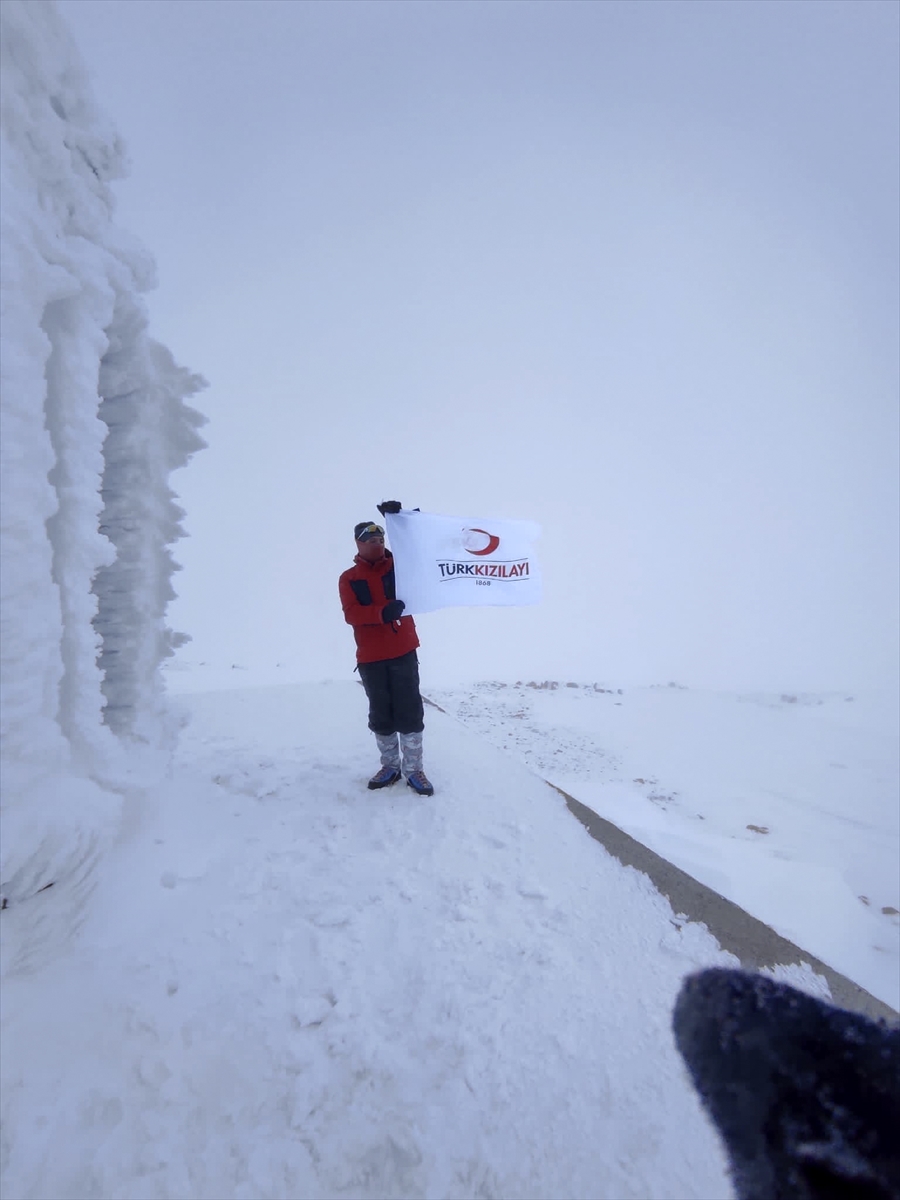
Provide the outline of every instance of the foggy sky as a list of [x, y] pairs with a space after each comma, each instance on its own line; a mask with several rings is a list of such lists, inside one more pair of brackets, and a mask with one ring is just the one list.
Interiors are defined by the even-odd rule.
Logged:
[[384, 497], [438, 512], [537, 519], [546, 599], [538, 609], [450, 610], [420, 618], [423, 678], [556, 677], [774, 688], [853, 687], [895, 679], [898, 655], [898, 12], [887, 0], [747, 2], [297, 2], [286, 0], [60, 0], [94, 78], [96, 97], [127, 140], [134, 172], [119, 188], [119, 220], [157, 256], [161, 287], [150, 298], [153, 333], [212, 385], [201, 397], [210, 447], [173, 478], [189, 516], [171, 621], [195, 636], [190, 655], [223, 661], [301, 659], [310, 677], [350, 677], [353, 639], [339, 612], [336, 578], [353, 558], [352, 528]]

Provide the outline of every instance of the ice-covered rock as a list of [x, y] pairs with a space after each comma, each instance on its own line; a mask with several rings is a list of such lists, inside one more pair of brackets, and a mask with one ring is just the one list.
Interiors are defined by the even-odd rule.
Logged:
[[158, 667], [184, 638], [164, 625], [174, 564], [169, 547], [184, 531], [167, 476], [204, 445], [196, 431], [205, 419], [184, 402], [205, 385], [150, 337], [142, 293], [155, 284], [155, 267], [147, 251], [115, 225], [112, 182], [128, 171], [122, 141], [95, 107], [77, 49], [54, 5], [43, 0], [10, 0], [2, 5], [2, 153], [0, 157], [0, 234], [2, 238], [2, 427], [2, 682], [3, 828], [0, 886], [9, 905], [85, 866], [116, 829], [122, 793], [154, 774], [164, 763], [171, 731]]

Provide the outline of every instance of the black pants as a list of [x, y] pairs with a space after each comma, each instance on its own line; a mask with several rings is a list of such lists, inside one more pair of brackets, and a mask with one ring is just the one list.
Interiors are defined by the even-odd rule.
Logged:
[[424, 728], [424, 707], [420, 691], [417, 653], [413, 650], [403, 656], [359, 665], [360, 676], [369, 701], [369, 727], [375, 734], [412, 733], [421, 732]]

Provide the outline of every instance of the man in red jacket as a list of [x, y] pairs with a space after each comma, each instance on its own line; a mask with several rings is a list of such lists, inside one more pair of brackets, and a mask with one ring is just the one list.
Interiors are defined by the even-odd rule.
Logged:
[[[419, 685], [417, 650], [419, 642], [412, 616], [401, 616], [406, 603], [396, 598], [393, 557], [384, 544], [384, 528], [371, 522], [362, 522], [354, 528], [357, 551], [353, 566], [339, 577], [339, 591], [345, 619], [353, 628], [356, 642], [358, 668], [369, 702], [369, 728], [374, 732], [383, 765], [367, 784], [373, 790], [393, 785], [405, 773], [408, 785], [420, 795], [433, 795], [434, 789], [422, 769], [423, 705]], [[382, 514], [400, 512], [401, 503], [387, 500], [377, 507]]]

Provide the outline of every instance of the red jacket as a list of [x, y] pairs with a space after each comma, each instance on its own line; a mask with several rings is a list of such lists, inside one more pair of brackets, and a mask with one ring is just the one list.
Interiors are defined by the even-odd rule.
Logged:
[[383, 610], [387, 602], [395, 598], [394, 564], [391, 552], [386, 550], [384, 558], [376, 563], [368, 563], [357, 555], [353, 566], [339, 577], [339, 592], [346, 622], [353, 627], [357, 648], [357, 662], [367, 663], [400, 657], [417, 648], [419, 643], [413, 618], [407, 615], [391, 623], [384, 623], [382, 619]]

